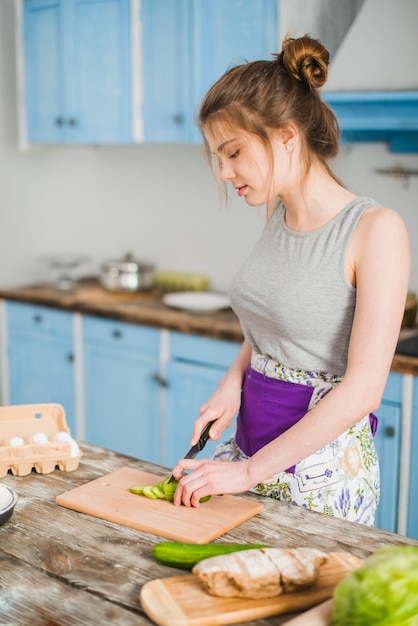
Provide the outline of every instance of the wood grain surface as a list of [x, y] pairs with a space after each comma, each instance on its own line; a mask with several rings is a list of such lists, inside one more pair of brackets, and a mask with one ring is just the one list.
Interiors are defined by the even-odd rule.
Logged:
[[332, 598], [306, 611], [285, 623], [285, 626], [332, 626], [333, 600]]
[[[161, 564], [152, 557], [151, 547], [162, 540], [157, 536], [74, 511], [56, 504], [55, 499], [58, 495], [126, 466], [157, 475], [166, 476], [168, 469], [85, 443], [78, 442], [83, 453], [78, 469], [72, 472], [55, 471], [49, 474], [32, 473], [21, 477], [8, 474], [0, 480], [15, 489], [19, 497], [13, 516], [0, 530], [0, 623], [16, 626], [100, 626], [106, 624], [121, 626], [150, 626], [154, 623], [146, 614], [140, 602], [141, 588], [151, 580], [184, 575], [184, 571]], [[264, 505], [261, 513], [244, 522], [218, 539], [214, 543], [256, 543], [279, 547], [311, 546], [330, 552], [348, 552], [363, 559], [383, 545], [418, 545], [418, 541], [358, 524], [339, 520], [292, 505], [248, 493], [244, 497]], [[246, 626], [279, 626], [297, 615], [293, 613], [250, 620]]]
[[360, 566], [364, 561], [347, 553], [329, 553], [329, 560], [320, 569], [318, 581], [314, 586], [290, 593], [284, 593], [273, 598], [253, 599], [215, 597], [206, 592], [201, 581], [194, 574], [151, 581], [142, 588], [140, 596], [141, 604], [151, 619], [160, 626], [208, 626], [234, 624], [265, 617], [308, 609], [331, 597], [337, 584], [346, 576], [347, 572]]
[[81, 486], [57, 496], [56, 503], [83, 513], [149, 533], [178, 542], [207, 543], [220, 536], [263, 510], [263, 504], [240, 497], [227, 495], [223, 496], [214, 496], [208, 501], [203, 503], [198, 507], [177, 507], [167, 500], [150, 498], [130, 492], [130, 487], [137, 486], [155, 485], [169, 474], [158, 475], [128, 467], [124, 467]]
[[170, 308], [165, 305], [162, 300], [164, 292], [156, 289], [140, 292], [123, 292], [109, 291], [100, 286], [96, 279], [83, 279], [78, 282], [73, 290], [63, 291], [55, 288], [50, 284], [29, 285], [17, 288], [0, 289], [0, 298], [87, 314], [158, 328], [163, 328], [196, 335], [210, 337], [240, 343], [244, 339], [238, 319], [231, 309], [218, 311], [213, 313], [197, 314]]

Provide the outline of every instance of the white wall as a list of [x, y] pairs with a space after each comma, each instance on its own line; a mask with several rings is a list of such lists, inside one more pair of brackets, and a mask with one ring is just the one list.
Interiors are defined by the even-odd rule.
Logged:
[[[97, 273], [101, 262], [130, 251], [141, 258], [154, 261], [159, 270], [168, 269], [209, 274], [214, 289], [226, 290], [232, 276], [251, 248], [263, 226], [263, 210], [251, 208], [234, 197], [225, 209], [200, 148], [196, 146], [138, 146], [95, 148], [89, 147], [51, 147], [19, 152], [18, 143], [14, 40], [14, 17], [12, 0], [0, 0], [0, 288], [51, 279], [55, 276], [40, 258], [47, 254], [72, 252], [89, 255], [92, 261], [83, 268], [83, 273]], [[382, 144], [343, 148], [334, 169], [355, 192], [371, 195], [382, 203], [398, 210], [408, 225], [413, 243], [418, 234], [418, 178], [412, 178], [407, 189], [401, 181], [375, 174], [375, 169], [399, 164], [418, 169], [418, 155], [391, 155]], [[413, 258], [414, 264], [411, 286], [418, 291], [418, 249]]]

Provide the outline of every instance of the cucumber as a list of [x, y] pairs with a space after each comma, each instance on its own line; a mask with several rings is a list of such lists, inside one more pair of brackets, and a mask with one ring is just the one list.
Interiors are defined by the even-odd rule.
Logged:
[[152, 499], [156, 499], [160, 497], [156, 492], [155, 490], [155, 486], [151, 485], [147, 485], [149, 486], [144, 486], [142, 494], [147, 497]]
[[265, 548], [269, 546], [261, 544], [238, 544], [234, 543], [226, 544], [198, 544], [171, 542], [161, 542], [154, 545], [152, 549], [152, 554], [155, 559], [164, 564], [173, 567], [190, 570], [201, 560], [215, 556], [221, 555], [244, 550]]
[[130, 492], [140, 495], [144, 493], [143, 492], [144, 487], [142, 486], [135, 486], [130, 488]]
[[[174, 498], [174, 495], [179, 481], [175, 480], [168, 484], [169, 477], [166, 477], [156, 485], [134, 486], [130, 488], [130, 492], [135, 494], [142, 495], [152, 499], [165, 499], [172, 502]], [[210, 500], [211, 495], [200, 498], [200, 502], [202, 503]]]

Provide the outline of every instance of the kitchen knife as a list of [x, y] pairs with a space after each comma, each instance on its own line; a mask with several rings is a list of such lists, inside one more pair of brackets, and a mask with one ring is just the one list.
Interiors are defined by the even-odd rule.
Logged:
[[[194, 459], [197, 455], [205, 446], [209, 438], [209, 432], [211, 427], [216, 420], [214, 420], [209, 422], [202, 431], [198, 441], [195, 445], [193, 445], [183, 458], [186, 459]], [[169, 479], [167, 484], [171, 483], [175, 478], [172, 474]]]

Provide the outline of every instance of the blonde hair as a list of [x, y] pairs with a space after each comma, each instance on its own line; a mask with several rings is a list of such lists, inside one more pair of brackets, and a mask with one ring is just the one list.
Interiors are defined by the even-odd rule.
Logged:
[[[199, 126], [202, 132], [220, 122], [258, 136], [272, 155], [271, 140], [272, 131], [279, 129], [291, 122], [297, 126], [302, 140], [305, 175], [315, 157], [337, 181], [328, 164], [329, 160], [337, 155], [339, 146], [339, 129], [335, 114], [321, 98], [318, 89], [324, 85], [328, 75], [329, 53], [320, 41], [306, 35], [295, 39], [288, 36], [284, 39], [281, 52], [273, 55], [273, 60], [261, 60], [247, 63], [234, 67], [223, 75], [211, 88], [206, 95], [201, 105], [199, 115]], [[210, 149], [205, 139], [206, 152], [210, 159]]]

